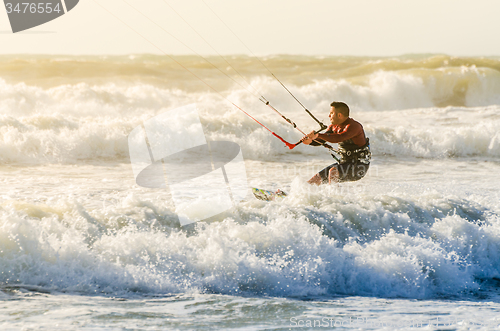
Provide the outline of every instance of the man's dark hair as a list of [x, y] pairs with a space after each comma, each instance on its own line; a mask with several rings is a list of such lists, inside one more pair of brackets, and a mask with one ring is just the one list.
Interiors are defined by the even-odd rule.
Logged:
[[350, 112], [349, 108], [347, 104], [343, 102], [335, 102], [335, 101], [331, 103], [330, 106], [335, 108], [337, 112], [341, 113], [342, 114], [346, 117], [349, 117], [349, 112]]

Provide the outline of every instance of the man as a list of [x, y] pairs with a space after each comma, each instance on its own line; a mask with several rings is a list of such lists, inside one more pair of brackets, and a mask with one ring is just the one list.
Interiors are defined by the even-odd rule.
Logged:
[[300, 140], [305, 144], [313, 146], [318, 146], [326, 142], [334, 143], [338, 143], [341, 160], [337, 163], [331, 165], [322, 170], [310, 179], [307, 183], [319, 185], [322, 184], [349, 181], [355, 181], [364, 177], [369, 167], [371, 156], [369, 141], [366, 137], [362, 126], [360, 123], [349, 117], [349, 107], [344, 102], [332, 102], [329, 116], [331, 124], [323, 134], [318, 134], [313, 131]]

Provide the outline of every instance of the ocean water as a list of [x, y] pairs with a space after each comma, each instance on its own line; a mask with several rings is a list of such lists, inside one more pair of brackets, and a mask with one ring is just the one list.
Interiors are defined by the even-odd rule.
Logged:
[[[460, 58], [443, 55], [411, 55], [387, 58], [282, 56], [208, 58], [217, 68], [197, 56], [175, 56], [191, 73], [166, 56], [11, 56], [0, 56], [0, 328], [4, 330], [62, 329], [173, 330], [403, 329], [452, 330], [491, 330], [500, 328], [500, 58]], [[181, 228], [169, 190], [139, 187], [135, 182], [129, 155], [127, 136], [136, 126], [157, 115], [194, 102], [206, 137], [211, 141], [235, 141], [242, 149], [249, 186], [287, 191], [286, 199], [268, 203], [254, 199], [249, 191], [246, 199], [219, 216]], [[258, 99], [262, 95], [307, 133], [319, 127], [267, 70], [275, 74], [305, 106], [326, 123], [331, 101], [345, 101], [350, 105], [352, 117], [362, 123], [371, 143], [373, 158], [368, 176], [358, 182], [310, 187], [305, 181], [334, 161], [324, 148], [299, 145], [293, 151], [230, 103], [236, 104], [289, 142], [297, 142], [302, 135]]]

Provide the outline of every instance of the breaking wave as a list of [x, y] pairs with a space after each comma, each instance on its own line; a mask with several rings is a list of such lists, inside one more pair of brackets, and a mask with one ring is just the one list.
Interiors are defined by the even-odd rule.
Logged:
[[[235, 56], [227, 58], [246, 82], [230, 67], [224, 68], [234, 80], [228, 78], [197, 57], [179, 57], [189, 67], [193, 67], [207, 82], [222, 92], [226, 100], [181, 68], [177, 68], [169, 59], [160, 56], [143, 55], [115, 57], [90, 57], [4, 56], [0, 59], [0, 163], [68, 163], [102, 159], [126, 162], [128, 151], [126, 138], [132, 129], [147, 119], [171, 109], [193, 103], [197, 104], [207, 139], [235, 141], [242, 147], [245, 158], [272, 160], [286, 153], [309, 156], [320, 155], [322, 151], [301, 146], [293, 151], [286, 150], [281, 143], [230, 104], [229, 100], [240, 106], [290, 142], [298, 141], [301, 135], [259, 101], [255, 91], [262, 92], [276, 108], [292, 119], [305, 131], [316, 129], [316, 125], [303, 110], [254, 58]], [[396, 58], [274, 56], [263, 59], [299, 99], [326, 123], [331, 100], [343, 100], [350, 105], [353, 117], [361, 121], [371, 139], [374, 153], [423, 157], [451, 157], [480, 156], [498, 158], [500, 154], [500, 119], [497, 114], [500, 102], [500, 60], [493, 58], [457, 58], [446, 56], [408, 56]], [[222, 65], [221, 59], [211, 58], [211, 62]]]
[[439, 296], [460, 296], [479, 289], [479, 279], [500, 277], [500, 265], [496, 253], [500, 248], [498, 229], [498, 216], [489, 208], [496, 207], [433, 192], [421, 194], [379, 194], [376, 188], [363, 194], [363, 199], [357, 194], [338, 195], [328, 187], [315, 188], [294, 181], [289, 197], [279, 204], [265, 203], [253, 200], [239, 204], [235, 210], [214, 223], [198, 223], [190, 231], [181, 231], [170, 206], [161, 199], [144, 201], [130, 194], [103, 208], [94, 209], [64, 198], [47, 204], [5, 200], [0, 207], [0, 282], [5, 290], [11, 287], [31, 287], [45, 291], [112, 294], [135, 293], [151, 295], [190, 291], [229, 294], [243, 294], [297, 297], [343, 295], [373, 295], [387, 297], [425, 298]]

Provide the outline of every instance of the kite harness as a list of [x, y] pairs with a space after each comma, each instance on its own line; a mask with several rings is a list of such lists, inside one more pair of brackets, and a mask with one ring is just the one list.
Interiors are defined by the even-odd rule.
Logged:
[[353, 143], [351, 139], [338, 143], [339, 147], [338, 152], [341, 157], [340, 163], [358, 163], [369, 164], [371, 159], [371, 154], [370, 147], [369, 138], [366, 138], [366, 144], [360, 147]]

